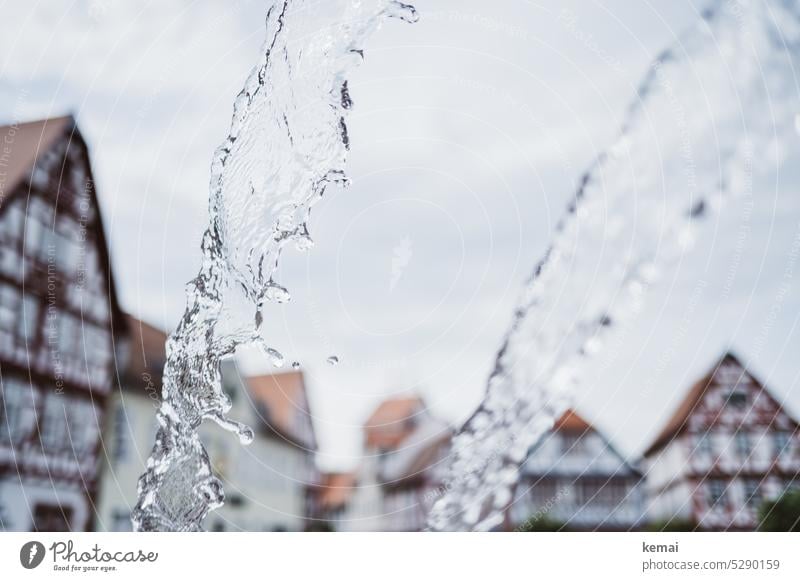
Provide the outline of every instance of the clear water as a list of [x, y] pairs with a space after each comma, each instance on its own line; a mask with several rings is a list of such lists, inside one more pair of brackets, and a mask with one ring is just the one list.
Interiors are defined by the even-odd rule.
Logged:
[[131, 518], [135, 529], [142, 531], [199, 531], [208, 512], [224, 503], [224, 493], [196, 430], [208, 418], [238, 435], [243, 445], [253, 441], [253, 429], [225, 417], [232, 404], [221, 389], [220, 361], [245, 345], [258, 345], [275, 367], [284, 365], [284, 357], [262, 340], [262, 307], [268, 302], [283, 303], [291, 299], [289, 292], [273, 279], [285, 244], [307, 251], [313, 246], [309, 224], [312, 209], [330, 184], [347, 184], [344, 168], [349, 146], [346, 119], [352, 104], [346, 75], [363, 60], [365, 40], [387, 17], [412, 22], [418, 18], [413, 7], [393, 0], [329, 0], [305, 3], [301, 0], [278, 1], [266, 15], [266, 39], [261, 60], [251, 72], [235, 101], [230, 133], [213, 156], [210, 184], [209, 224], [202, 241], [202, 265], [199, 274], [186, 286], [187, 308], [177, 328], [169, 338], [156, 442], [139, 483], [139, 499]]
[[644, 79], [630, 107], [618, 141], [593, 164], [580, 181], [575, 197], [559, 225], [549, 251], [537, 266], [525, 289], [489, 380], [484, 401], [455, 439], [443, 495], [433, 507], [428, 523], [432, 530], [490, 530], [502, 523], [502, 509], [511, 501], [518, 470], [528, 451], [566, 409], [587, 361], [626, 317], [635, 317], [649, 287], [690, 248], [695, 232], [731, 196], [752, 196], [756, 203], [760, 191], [774, 194], [779, 176], [785, 175], [800, 152], [795, 125], [800, 106], [795, 71], [800, 62], [800, 7], [796, 1], [730, 0], [718, 3], [704, 15], [701, 22], [658, 58]]

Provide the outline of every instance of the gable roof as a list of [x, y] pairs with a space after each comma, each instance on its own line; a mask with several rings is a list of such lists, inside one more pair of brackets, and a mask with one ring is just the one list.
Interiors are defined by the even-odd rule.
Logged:
[[[0, 138], [3, 142], [3, 150], [0, 159], [0, 213], [6, 208], [11, 197], [18, 195], [30, 195], [29, 181], [39, 159], [46, 154], [61, 140], [67, 140], [69, 148], [77, 146], [93, 185], [94, 179], [87, 145], [72, 115], [68, 115], [34, 121], [0, 126]], [[100, 206], [95, 187], [87, 187], [86, 191], [96, 212], [96, 221], [97, 249], [100, 259], [100, 266], [106, 278], [105, 285], [111, 312], [111, 330], [116, 337], [127, 335], [127, 321], [119, 305], [107, 241]], [[51, 202], [57, 207], [60, 192], [54, 192], [42, 192], [54, 196]]]
[[[308, 449], [312, 449], [316, 446], [310, 414], [310, 408], [308, 400], [302, 371], [292, 371], [277, 374], [254, 376], [245, 379], [247, 388], [254, 402], [262, 405], [268, 416], [261, 419], [266, 423], [273, 434], [288, 439], [293, 443]], [[310, 433], [304, 434], [302, 430], [295, 422], [298, 417], [304, 422], [308, 422]]]
[[8, 125], [0, 127], [0, 137], [3, 141], [5, 155], [3, 161], [4, 180], [0, 180], [0, 194], [9, 195], [25, 179], [29, 177], [40, 155], [45, 153], [63, 136], [69, 131], [76, 131], [73, 116], [64, 116], [19, 124]]
[[[699, 405], [710, 388], [717, 385], [716, 380], [716, 372], [725, 364], [731, 364], [739, 366], [743, 371], [751, 376], [757, 388], [771, 396], [763, 384], [754, 377], [734, 354], [726, 352], [708, 372], [692, 385], [684, 398], [667, 421], [664, 427], [652, 443], [645, 451], [643, 455], [647, 457], [659, 451], [685, 430], [689, 418]], [[776, 401], [777, 405], [782, 408]]]
[[573, 433], [582, 433], [595, 430], [593, 426], [574, 410], [569, 409], [554, 423], [553, 430], [562, 432]]
[[378, 477], [382, 484], [389, 486], [400, 486], [424, 477], [428, 471], [433, 468], [443, 447], [448, 446], [452, 435], [452, 429], [449, 424], [432, 415], [419, 395], [390, 398], [380, 403], [366, 421], [364, 427], [367, 447], [377, 449], [381, 458]]
[[339, 472], [335, 473], [326, 473], [321, 475], [320, 483], [313, 487], [313, 491], [322, 510], [335, 510], [343, 507], [349, 502], [357, 487], [357, 475], [352, 472]]
[[423, 401], [418, 395], [409, 397], [387, 399], [380, 403], [366, 421], [364, 425], [367, 446], [386, 449], [393, 449], [400, 445], [414, 430], [415, 417], [425, 409]]

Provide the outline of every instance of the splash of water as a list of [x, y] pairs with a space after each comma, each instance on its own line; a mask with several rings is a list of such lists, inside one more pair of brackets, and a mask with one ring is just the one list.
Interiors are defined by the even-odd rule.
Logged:
[[511, 500], [520, 465], [529, 450], [566, 409], [586, 362], [626, 317], [635, 316], [650, 285], [689, 248], [697, 226], [715, 212], [729, 195], [749, 195], [763, 187], [772, 192], [789, 147], [796, 156], [798, 141], [793, 129], [798, 107], [795, 71], [800, 57], [800, 8], [794, 0], [718, 2], [677, 44], [660, 55], [641, 84], [616, 143], [584, 175], [566, 215], [558, 225], [554, 241], [528, 282], [490, 379], [484, 401], [455, 439], [445, 486], [447, 492], [435, 503], [428, 521], [432, 530], [489, 530], [501, 524], [503, 510]]
[[245, 445], [253, 440], [253, 429], [225, 417], [232, 404], [221, 388], [220, 361], [242, 345], [259, 345], [274, 366], [282, 366], [285, 358], [261, 339], [262, 309], [267, 301], [282, 303], [291, 299], [288, 291], [273, 280], [283, 248], [291, 241], [301, 251], [313, 247], [308, 225], [312, 209], [330, 184], [347, 184], [344, 168], [349, 144], [346, 119], [352, 104], [346, 75], [363, 60], [364, 41], [388, 17], [413, 22], [418, 18], [413, 7], [394, 0], [329, 0], [306, 7], [302, 0], [282, 0], [268, 10], [266, 21], [266, 38], [260, 63], [253, 69], [236, 99], [229, 135], [213, 155], [210, 185], [209, 224], [202, 241], [202, 268], [186, 288], [187, 306], [180, 323], [169, 338], [156, 441], [138, 486], [139, 499], [131, 517], [136, 531], [176, 531], [199, 530], [207, 513], [225, 501], [221, 481], [215, 476], [196, 430], [208, 418], [238, 435]]

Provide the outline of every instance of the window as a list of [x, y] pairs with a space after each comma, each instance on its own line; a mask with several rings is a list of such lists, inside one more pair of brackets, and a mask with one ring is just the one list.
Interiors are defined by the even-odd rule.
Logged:
[[19, 254], [19, 240], [22, 236], [22, 229], [25, 222], [25, 215], [19, 208], [19, 202], [15, 202], [5, 211], [5, 218], [0, 217], [0, 260], [0, 270], [9, 276], [14, 279], [19, 280], [22, 275], [22, 261]]
[[36, 392], [30, 385], [15, 379], [7, 379], [2, 382], [2, 400], [0, 400], [0, 442], [15, 445], [21, 443], [34, 432], [36, 421], [35, 405], [36, 401]]
[[69, 428], [69, 446], [74, 450], [76, 454], [84, 454], [92, 451], [97, 444], [99, 431], [98, 426], [98, 419], [96, 410], [90, 401], [74, 401], [73, 399], [67, 409], [67, 416]]
[[735, 443], [737, 455], [742, 459], [745, 459], [749, 457], [752, 449], [750, 440], [749, 436], [746, 432], [738, 431], [735, 435]]
[[611, 479], [602, 483], [597, 493], [596, 500], [603, 505], [609, 507], [617, 507], [623, 500], [627, 492], [625, 482], [615, 479]]
[[17, 305], [19, 301], [19, 294], [16, 289], [9, 285], [0, 283], [0, 330], [11, 330], [16, 328], [17, 309]]
[[64, 312], [59, 312], [59, 319], [58, 347], [63, 358], [74, 353], [80, 353], [82, 348], [82, 343], [78, 337], [78, 322], [76, 318], [69, 314]]
[[564, 434], [562, 437], [562, 454], [575, 454], [583, 452], [583, 438], [578, 434]]
[[556, 492], [556, 483], [552, 480], [540, 480], [532, 485], [530, 491], [530, 496], [534, 505], [538, 507], [547, 505], [553, 503], [557, 495]]
[[68, 532], [71, 530], [70, 523], [73, 511], [71, 507], [64, 507], [56, 505], [46, 504], [37, 504], [34, 510], [33, 521], [33, 530], [40, 532]]
[[[85, 342], [85, 355], [87, 360], [93, 364], [103, 366], [107, 365], [111, 359], [111, 341], [109, 333], [104, 329], [86, 323], [83, 327], [83, 339]], [[83, 347], [81, 344], [81, 352], [83, 355]]]
[[119, 508], [112, 511], [110, 527], [113, 532], [127, 532], [132, 531], [132, 525], [130, 517], [130, 512], [125, 509]]
[[7, 240], [19, 240], [22, 236], [25, 223], [25, 212], [20, 201], [18, 200], [9, 205], [6, 211], [3, 229]]
[[81, 256], [81, 246], [69, 237], [61, 234], [56, 234], [56, 252], [55, 259], [58, 270], [71, 276], [77, 269], [79, 265]]
[[726, 503], [726, 485], [724, 481], [720, 480], [709, 480], [707, 486], [709, 505], [712, 507], [719, 505], [720, 507]]
[[713, 445], [711, 435], [709, 432], [703, 432], [702, 434], [698, 435], [697, 439], [696, 448], [698, 454], [704, 456], [711, 456], [713, 453]]
[[41, 251], [42, 245], [42, 240], [44, 229], [43, 224], [38, 220], [30, 217], [26, 222], [25, 226], [24, 251], [27, 256], [38, 256]]
[[745, 503], [752, 508], [758, 508], [761, 504], [763, 499], [760, 488], [760, 480], [752, 478], [747, 478], [743, 480], [744, 496]]
[[25, 294], [22, 303], [22, 312], [18, 313], [16, 329], [17, 336], [20, 344], [30, 344], [34, 339], [38, 326], [39, 304], [39, 299], [31, 295]]
[[774, 457], [779, 458], [787, 454], [790, 446], [790, 437], [787, 432], [777, 431], [772, 434], [773, 448]]
[[41, 428], [42, 441], [46, 451], [56, 452], [68, 449], [69, 445], [69, 437], [67, 429], [66, 403], [69, 401], [62, 395], [49, 394], [45, 398], [43, 418]]
[[745, 409], [748, 400], [746, 392], [742, 390], [735, 390], [730, 393], [728, 399], [728, 403], [732, 408], [737, 409]]
[[112, 449], [114, 463], [117, 464], [126, 461], [129, 455], [128, 434], [128, 417], [132, 410], [126, 410], [121, 402], [116, 407], [114, 416], [113, 443], [113, 451]]

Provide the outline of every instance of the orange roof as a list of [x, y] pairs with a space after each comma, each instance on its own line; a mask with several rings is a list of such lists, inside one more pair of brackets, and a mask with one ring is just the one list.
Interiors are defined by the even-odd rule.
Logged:
[[4, 169], [6, 178], [0, 182], [0, 194], [7, 195], [24, 179], [30, 176], [31, 171], [39, 157], [50, 149], [57, 140], [70, 128], [74, 127], [74, 119], [70, 116], [60, 117], [0, 127], [0, 137], [3, 141], [3, 145], [8, 148]]
[[314, 447], [313, 433], [304, 434], [300, 423], [307, 423], [310, 431], [310, 410], [307, 398], [303, 374], [300, 370], [276, 374], [256, 376], [247, 378], [246, 382], [252, 398], [263, 405], [269, 415], [263, 419], [273, 429], [281, 435], [285, 436], [299, 444], [310, 447]]
[[347, 472], [349, 473], [331, 473], [323, 474], [321, 483], [317, 488], [318, 502], [323, 509], [330, 510], [334, 510], [343, 506], [349, 501], [357, 485], [357, 477], [355, 473]]
[[[31, 193], [21, 186], [30, 178], [34, 168], [41, 157], [52, 150], [59, 140], [65, 140], [69, 149], [76, 147], [84, 155], [88, 176], [91, 177], [91, 163], [88, 157], [88, 148], [80, 133], [72, 115], [63, 116], [23, 123], [15, 123], [0, 127], [0, 139], [3, 143], [2, 163], [0, 172], [0, 212], [4, 208], [9, 197], [16, 192], [27, 195]], [[92, 204], [97, 211], [97, 217], [91, 227], [96, 229], [97, 241], [97, 248], [100, 253], [101, 268], [108, 277], [104, 284], [107, 289], [112, 315], [112, 331], [116, 337], [124, 336], [128, 331], [125, 319], [118, 303], [105, 234], [95, 188], [85, 188], [90, 196]], [[60, 197], [60, 186], [42, 194], [51, 197], [57, 209]]]
[[583, 433], [594, 429], [592, 425], [583, 418], [576, 412], [570, 409], [565, 412], [555, 423], [553, 429], [557, 431]]
[[364, 426], [368, 446], [389, 449], [397, 447], [414, 429], [414, 418], [424, 407], [422, 400], [417, 396], [412, 397], [388, 399], [381, 403], [368, 418]]

